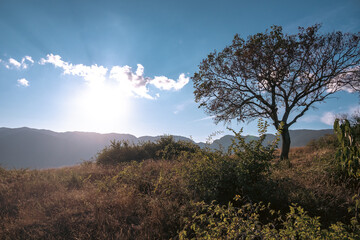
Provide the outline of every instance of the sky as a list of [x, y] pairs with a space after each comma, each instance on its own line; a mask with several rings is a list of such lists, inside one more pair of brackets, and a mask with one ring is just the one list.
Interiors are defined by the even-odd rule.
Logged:
[[[343, 31], [348, 32], [360, 32], [360, 0], [326, 1], [293, 1], [287, 0], [259, 1], [225, 0], [221, 1], [187, 0], [178, 1], [136, 0], [98, 1], [84, 0], [0, 0], [0, 127], [27, 127], [57, 131], [81, 131], [105, 133], [128, 133], [136, 136], [172, 134], [190, 137], [196, 141], [205, 141], [211, 134], [218, 133], [216, 138], [229, 133], [223, 123], [215, 124], [210, 116], [194, 102], [194, 90], [191, 78], [202, 60], [212, 51], [219, 50], [230, 44], [236, 32], [245, 38], [250, 35], [265, 31], [272, 25], [281, 25], [286, 33], [295, 34], [299, 26], [306, 27], [318, 23], [322, 24], [321, 32]], [[291, 129], [322, 129], [331, 128], [336, 114], [354, 112], [360, 105], [360, 96], [343, 91], [336, 94], [331, 98], [309, 110]], [[243, 127], [243, 134], [257, 135], [257, 121], [249, 123], [231, 123], [230, 127], [237, 131]], [[275, 132], [274, 128], [269, 128], [269, 132]]]

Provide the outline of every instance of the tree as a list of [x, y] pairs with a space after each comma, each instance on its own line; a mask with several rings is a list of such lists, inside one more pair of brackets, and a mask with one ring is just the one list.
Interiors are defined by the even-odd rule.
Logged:
[[272, 26], [270, 30], [250, 36], [245, 40], [236, 34], [231, 45], [226, 47], [220, 52], [213, 51], [201, 63], [198, 70], [192, 78], [195, 90], [195, 101], [209, 114], [213, 116], [216, 123], [223, 121], [228, 122], [234, 119], [238, 121], [249, 121], [259, 117], [271, 119], [276, 129], [281, 128], [282, 144], [281, 159], [288, 159], [290, 144], [289, 128], [312, 107], [315, 103], [324, 101], [330, 95], [346, 87], [356, 86], [359, 80], [360, 46], [360, 33], [349, 33], [335, 32], [324, 34], [319, 33], [320, 26], [319, 24], [306, 28], [299, 27], [299, 32], [294, 35], [283, 34], [282, 26]]

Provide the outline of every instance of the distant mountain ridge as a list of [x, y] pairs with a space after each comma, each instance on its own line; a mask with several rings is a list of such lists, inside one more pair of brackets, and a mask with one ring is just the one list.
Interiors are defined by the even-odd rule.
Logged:
[[[35, 129], [25, 127], [21, 128], [0, 128], [0, 166], [7, 168], [49, 168], [74, 165], [80, 163], [84, 160], [88, 160], [95, 157], [97, 153], [110, 144], [112, 140], [120, 141], [124, 140], [135, 143], [150, 141], [157, 141], [162, 136], [143, 136], [138, 138], [130, 134], [120, 134], [114, 133], [104, 134], [88, 132], [68, 132], [60, 133], [46, 130]], [[311, 139], [317, 139], [324, 135], [333, 133], [333, 129], [326, 129], [324, 130], [291, 130], [290, 133], [292, 141], [292, 147], [305, 146]], [[208, 146], [213, 149], [219, 149], [221, 145], [224, 150], [230, 146], [233, 136], [227, 135], [214, 141]], [[173, 136], [176, 141], [180, 140], [194, 142], [190, 139], [182, 136]], [[268, 134], [265, 141], [272, 141], [276, 136], [272, 134]], [[254, 136], [245, 136], [245, 141], [258, 138]], [[207, 146], [204, 142], [196, 143], [201, 147]]]
[[[319, 139], [319, 138], [328, 134], [332, 134], [334, 133], [333, 129], [311, 130], [303, 129], [299, 129], [301, 130], [290, 130], [291, 143], [291, 147], [300, 147], [304, 146], [312, 140], [314, 140]], [[234, 136], [230, 135], [226, 135], [216, 140], [209, 146], [214, 149], [219, 149], [220, 146], [225, 149], [226, 149], [232, 144], [232, 140]], [[265, 138], [264, 143], [269, 143], [275, 140], [276, 136], [273, 134], [266, 134]], [[248, 142], [251, 140], [255, 140], [259, 138], [260, 137], [248, 135], [247, 136], [243, 136], [245, 137], [245, 141]], [[281, 147], [282, 142], [281, 139], [277, 146]]]

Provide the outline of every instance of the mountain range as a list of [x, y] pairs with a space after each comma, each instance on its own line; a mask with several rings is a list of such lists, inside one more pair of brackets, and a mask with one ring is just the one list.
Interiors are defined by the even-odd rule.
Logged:
[[[157, 141], [162, 136], [145, 136], [139, 137], [129, 134], [121, 134], [113, 133], [105, 134], [86, 132], [65, 132], [61, 133], [48, 130], [41, 130], [24, 127], [22, 128], [0, 128], [0, 166], [7, 168], [29, 168], [33, 169], [50, 168], [73, 165], [78, 164], [85, 160], [90, 160], [95, 158], [97, 153], [102, 150], [105, 146], [109, 145], [111, 140], [121, 141], [125, 140], [136, 144], [140, 142], [153, 141]], [[305, 146], [310, 140], [317, 139], [324, 135], [333, 133], [333, 129], [325, 129], [323, 130], [291, 130], [290, 134], [292, 142], [292, 147]], [[201, 147], [208, 146], [213, 149], [219, 149], [221, 145], [223, 149], [227, 149], [231, 144], [233, 136], [229, 135], [225, 135], [219, 139], [215, 140], [209, 145], [201, 142], [197, 144]], [[173, 136], [176, 141], [180, 140], [194, 142], [189, 138], [178, 136]], [[272, 141], [276, 136], [268, 133], [265, 142]], [[257, 138], [257, 136], [245, 136], [246, 142]]]

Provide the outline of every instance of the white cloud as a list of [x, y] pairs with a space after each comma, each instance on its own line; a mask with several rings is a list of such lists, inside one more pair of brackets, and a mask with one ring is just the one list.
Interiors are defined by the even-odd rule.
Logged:
[[215, 118], [217, 116], [210, 116], [206, 117], [199, 119], [194, 120], [194, 122], [204, 121], [207, 120], [211, 120]]
[[335, 92], [340, 90], [345, 91], [351, 93], [355, 92], [355, 91], [351, 86], [347, 85], [341, 85], [341, 86], [336, 83], [337, 82], [333, 82], [328, 85], [327, 93], [328, 92]]
[[26, 60], [32, 63], [34, 63], [34, 61], [31, 56], [26, 56], [22, 59], [22, 63], [23, 62]]
[[137, 69], [135, 73], [135, 75], [132, 71], [131, 67], [130, 67], [126, 65], [122, 67], [120, 66], [113, 66], [110, 72], [110, 78], [115, 80], [119, 83], [122, 88], [131, 90], [130, 91], [130, 92], [138, 96], [150, 99], [154, 99], [155, 98], [148, 94], [149, 90], [148, 91], [147, 85], [150, 80], [149, 78], [145, 78], [143, 75], [144, 71], [144, 67], [140, 64], [137, 64]]
[[18, 84], [18, 86], [28, 87], [29, 85], [29, 81], [24, 78], [19, 79], [17, 80]]
[[62, 58], [58, 55], [48, 54], [47, 57], [47, 59], [42, 58], [40, 59], [39, 64], [43, 65], [47, 63], [50, 63], [56, 66], [57, 67], [65, 68], [63, 67], [68, 66], [68, 63], [65, 62], [60, 59]]
[[[360, 65], [347, 69], [347, 71], [338, 75], [334, 78], [333, 78], [328, 86], [327, 92], [334, 92], [339, 90], [346, 91], [350, 93], [356, 92], [355, 91], [355, 89], [360, 90], [360, 81], [354, 81], [354, 79], [358, 79], [360, 74]], [[351, 82], [352, 86], [347, 83], [347, 82]]]
[[25, 69], [29, 66], [28, 65], [26, 62], [27, 61], [31, 63], [32, 65], [34, 62], [34, 61], [31, 56], [26, 56], [22, 58], [21, 62], [21, 66], [24, 70]]
[[26, 56], [22, 58], [21, 62], [20, 62], [13, 58], [9, 58], [8, 63], [10, 64], [5, 64], [5, 67], [9, 69], [10, 69], [11, 65], [12, 66], [18, 69], [22, 68], [23, 69], [27, 69], [29, 65], [28, 64], [27, 62], [30, 62], [32, 65], [34, 62], [31, 56]]
[[181, 73], [177, 81], [168, 78], [164, 76], [156, 76], [152, 81], [151, 79], [150, 84], [154, 85], [157, 88], [163, 90], [179, 90], [183, 88], [189, 81], [189, 77], [185, 77], [185, 74]]
[[134, 73], [130, 66], [113, 66], [109, 72], [107, 67], [95, 65], [88, 66], [81, 64], [74, 65], [62, 60], [60, 55], [49, 54], [44, 58], [40, 58], [39, 64], [43, 65], [47, 63], [53, 64], [56, 67], [63, 68], [63, 74], [75, 75], [81, 77], [90, 84], [97, 84], [113, 80], [122, 90], [122, 92], [132, 95], [149, 99], [155, 99], [160, 96], [158, 93], [154, 96], [150, 95], [148, 86], [150, 84], [161, 90], [179, 90], [185, 86], [189, 81], [189, 77], [187, 77], [182, 72], [177, 81], [168, 78], [164, 76], [157, 76], [153, 79], [144, 76], [144, 68], [141, 64], [137, 64], [137, 68]]
[[9, 58], [9, 63], [17, 68], [20, 68], [21, 67], [21, 63], [16, 60], [12, 58]]
[[87, 66], [82, 64], [79, 64], [75, 65], [70, 65], [70, 67], [63, 73], [66, 74], [75, 75], [83, 77], [84, 79], [85, 80], [91, 84], [105, 81], [105, 77], [108, 70], [108, 69], [102, 66], [98, 66], [95, 64], [96, 65]]
[[82, 64], [78, 64], [74, 65], [70, 63], [63, 61], [59, 55], [48, 54], [46, 59], [42, 58], [40, 59], [39, 64], [43, 65], [47, 63], [51, 63], [52, 64], [56, 67], [62, 68], [64, 71], [63, 73], [65, 74], [83, 77], [85, 81], [86, 81], [91, 84], [95, 84], [100, 83], [105, 81], [106, 74], [108, 70], [108, 69], [102, 66], [95, 65], [87, 66]]
[[358, 106], [352, 106], [354, 107], [350, 107], [349, 110], [349, 114], [353, 114], [360, 113], [360, 107]]
[[320, 120], [324, 123], [331, 126], [333, 125], [336, 118], [336, 117], [335, 113], [331, 112], [325, 112], [321, 118]]
[[[333, 125], [336, 118], [348, 118], [357, 113], [360, 112], [360, 107], [358, 106], [350, 106], [352, 107], [348, 107], [347, 110], [340, 112], [325, 112], [320, 118], [319, 116], [320, 121], [326, 124], [331, 126]], [[313, 118], [316, 119], [316, 117]]]
[[159, 93], [155, 94], [155, 97], [151, 96], [149, 93], [148, 85], [150, 84], [161, 90], [179, 90], [183, 87], [189, 82], [189, 78], [185, 77], [185, 73], [180, 75], [178, 81], [175, 81], [164, 76], [156, 77], [153, 79], [144, 76], [144, 68], [141, 64], [137, 64], [137, 69], [134, 74], [132, 68], [126, 65], [122, 67], [120, 66], [115, 66], [111, 68], [110, 74], [110, 78], [115, 80], [121, 85], [125, 88], [129, 88], [131, 92], [137, 96], [152, 99], [158, 98], [160, 95]]

